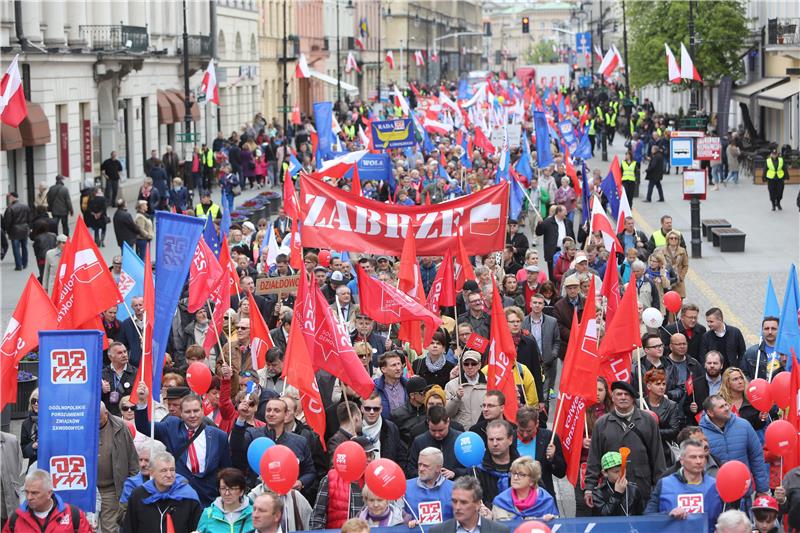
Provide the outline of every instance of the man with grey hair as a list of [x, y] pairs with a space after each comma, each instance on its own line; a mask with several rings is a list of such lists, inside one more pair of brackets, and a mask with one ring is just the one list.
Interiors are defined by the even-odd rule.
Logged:
[[118, 530], [120, 509], [119, 502], [126, 480], [138, 472], [138, 458], [129, 429], [121, 419], [109, 413], [104, 402], [100, 402], [99, 433], [99, 442], [97, 466], [97, 488], [101, 501], [99, 516], [100, 530], [104, 533], [112, 533]]
[[454, 518], [432, 527], [429, 533], [454, 533], [461, 531], [488, 533], [506, 533], [510, 531], [508, 527], [481, 515], [483, 494], [480, 483], [474, 477], [464, 476], [457, 479], [454, 483], [451, 496]]
[[747, 515], [743, 512], [739, 510], [728, 510], [721, 514], [720, 514], [716, 524], [715, 533], [751, 533], [753, 527]]
[[150, 479], [150, 457], [156, 453], [166, 452], [166, 447], [162, 442], [151, 439], [134, 445], [138, 456], [139, 472], [125, 480], [122, 493], [120, 497], [120, 503], [123, 515], [126, 508], [128, 500], [132, 492]]
[[405, 494], [405, 510], [416, 518], [422, 526], [442, 522], [453, 518], [453, 511], [451, 498], [454, 482], [445, 478], [441, 473], [445, 457], [440, 449], [433, 447], [427, 447], [420, 451], [417, 462], [418, 477], [407, 480], [407, 486]]
[[676, 472], [659, 480], [644, 511], [645, 514], [668, 513], [671, 518], [683, 520], [693, 513], [705, 513], [709, 523], [709, 527], [713, 527], [724, 506], [716, 488], [716, 480], [705, 472], [707, 456], [703, 442], [690, 438], [683, 441], [680, 446], [680, 458], [681, 468]]
[[[14, 531], [22, 532], [29, 531], [74, 531], [80, 533], [91, 533], [92, 531], [84, 513], [77, 507], [64, 503], [60, 496], [54, 493], [50, 474], [46, 470], [36, 469], [27, 474], [23, 490], [26, 500], [19, 508], [11, 513], [3, 531], [7, 532]], [[52, 528], [49, 525], [58, 525]]]
[[632, 276], [629, 283], [634, 283], [637, 291], [638, 299], [645, 309], [652, 307], [659, 308], [660, 302], [658, 292], [654, 283], [645, 274], [646, 266], [643, 261], [637, 259], [632, 265]]
[[171, 524], [174, 531], [195, 531], [202, 512], [197, 494], [187, 481], [176, 473], [175, 459], [169, 452], [157, 452], [152, 455], [149, 463], [150, 479], [141, 486], [135, 489], [128, 500], [128, 508], [122, 528], [127, 533], [151, 533], [155, 531], [169, 531], [167, 524]]

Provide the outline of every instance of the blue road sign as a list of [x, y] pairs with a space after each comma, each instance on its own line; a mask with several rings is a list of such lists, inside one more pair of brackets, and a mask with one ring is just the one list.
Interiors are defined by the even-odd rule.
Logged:
[[576, 33], [576, 51], [579, 53], [590, 53], [591, 51], [592, 43], [591, 32]]

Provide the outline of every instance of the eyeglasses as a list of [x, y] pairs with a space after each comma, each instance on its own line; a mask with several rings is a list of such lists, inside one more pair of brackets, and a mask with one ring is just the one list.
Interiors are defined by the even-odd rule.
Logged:
[[479, 362], [471, 360], [467, 361], [465, 361], [461, 364], [466, 367], [471, 366], [479, 366], [480, 364]]
[[518, 472], [511, 472], [510, 475], [510, 477], [515, 478], [523, 478], [530, 477], [530, 475], [526, 473]]
[[240, 330], [247, 330], [251, 329], [248, 327], [244, 327], [240, 326], [235, 329]]
[[132, 411], [134, 410], [134, 406], [130, 405], [121, 405], [120, 408], [120, 410], [124, 412], [128, 411]]
[[362, 409], [367, 412], [378, 412], [382, 410], [382, 407], [378, 406], [377, 407], [367, 406], [362, 406]]
[[219, 492], [222, 494], [230, 494], [237, 491], [241, 491], [244, 490], [240, 487], [220, 487]]
[[489, 408], [496, 408], [501, 406], [498, 404], [482, 404], [481, 407], [482, 408], [486, 409]]
[[646, 349], [658, 349], [663, 348], [664, 345], [662, 344], [659, 344], [655, 345], [647, 346]]

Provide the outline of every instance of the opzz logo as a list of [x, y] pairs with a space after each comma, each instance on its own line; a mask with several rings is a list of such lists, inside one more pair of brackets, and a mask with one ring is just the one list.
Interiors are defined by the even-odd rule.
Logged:
[[178, 267], [183, 264], [183, 261], [188, 251], [188, 239], [177, 235], [167, 235], [164, 239], [164, 245], [161, 251], [161, 256], [163, 260], [163, 265], [168, 269], [173, 269]]
[[88, 480], [86, 468], [86, 461], [84, 456], [76, 455], [64, 455], [50, 457], [50, 471], [54, 490], [86, 490], [88, 487]]
[[69, 350], [54, 350], [50, 352], [51, 374], [51, 383], [56, 384], [82, 384], [87, 382], [87, 359], [85, 350], [81, 349], [71, 349]]

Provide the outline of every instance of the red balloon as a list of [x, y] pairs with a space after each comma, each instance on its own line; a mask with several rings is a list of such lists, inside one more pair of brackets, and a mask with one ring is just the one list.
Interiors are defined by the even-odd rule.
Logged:
[[324, 267], [329, 267], [331, 259], [331, 254], [329, 250], [324, 249], [319, 251], [318, 258], [319, 264]]
[[769, 424], [766, 429], [765, 436], [765, 446], [771, 452], [782, 457], [786, 457], [795, 451], [797, 444], [797, 432], [791, 423], [785, 420], [778, 420]]
[[777, 406], [781, 409], [788, 409], [791, 399], [791, 382], [791, 373], [783, 371], [773, 377], [770, 386], [772, 399]]
[[666, 309], [673, 313], [677, 313], [680, 309], [682, 304], [682, 300], [680, 295], [674, 291], [670, 291], [665, 293], [663, 297], [664, 304]]
[[335, 449], [333, 463], [336, 470], [344, 481], [348, 482], [352, 482], [360, 479], [363, 475], [367, 465], [367, 457], [364, 449], [359, 443], [352, 441], [345, 441]]
[[769, 383], [765, 380], [757, 377], [748, 384], [746, 391], [747, 398], [751, 405], [761, 412], [767, 412], [772, 408], [773, 402]]
[[274, 445], [267, 449], [263, 455], [260, 462], [260, 472], [263, 482], [273, 491], [281, 495], [286, 495], [291, 490], [298, 478], [299, 472], [299, 462], [294, 452], [289, 448], [283, 445]]
[[719, 468], [716, 479], [716, 487], [721, 499], [728, 504], [738, 500], [744, 496], [751, 485], [751, 474], [747, 466], [741, 462], [736, 460], [732, 460], [725, 463]]
[[193, 362], [188, 368], [186, 374], [186, 379], [189, 386], [196, 394], [203, 395], [208, 391], [211, 384], [212, 377], [210, 369], [204, 363], [198, 362]]
[[393, 460], [382, 458], [373, 461], [366, 467], [365, 480], [367, 485], [374, 494], [380, 498], [388, 500], [397, 500], [404, 496], [406, 488], [406, 479], [402, 470]]
[[552, 530], [545, 523], [538, 521], [530, 521], [526, 520], [521, 523], [514, 531], [514, 533], [552, 533]]
[[131, 434], [131, 438], [133, 439], [135, 438], [137, 433], [136, 430], [135, 425], [134, 423], [130, 421], [126, 421], [126, 424]]

